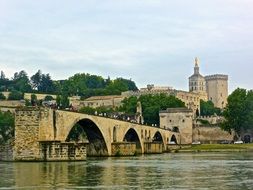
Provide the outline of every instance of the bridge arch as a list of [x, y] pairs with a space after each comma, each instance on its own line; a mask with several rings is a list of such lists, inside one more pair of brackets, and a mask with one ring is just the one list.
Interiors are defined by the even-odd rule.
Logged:
[[173, 143], [178, 144], [177, 140], [175, 135], [173, 134], [170, 139], [170, 142], [168, 143]]
[[128, 142], [135, 142], [136, 144], [136, 149], [137, 153], [142, 153], [143, 148], [142, 145], [141, 140], [138, 134], [135, 129], [132, 128], [128, 129], [128, 130], [124, 136], [124, 137], [123, 141]]
[[66, 141], [79, 141], [83, 139], [83, 138], [79, 136], [84, 136], [83, 132], [84, 134], [85, 132], [88, 142], [89, 140], [89, 144], [87, 148], [87, 155], [90, 156], [107, 156], [109, 155], [108, 146], [106, 142], [105, 136], [96, 123], [90, 119], [85, 118], [79, 120], [72, 125], [72, 127], [67, 136]]
[[154, 135], [152, 139], [153, 142], [164, 142], [161, 134], [158, 130]]
[[154, 135], [152, 139], [152, 142], [157, 142], [162, 144], [162, 147], [164, 151], [165, 149], [165, 144], [166, 144], [161, 133], [158, 131], [154, 134]]

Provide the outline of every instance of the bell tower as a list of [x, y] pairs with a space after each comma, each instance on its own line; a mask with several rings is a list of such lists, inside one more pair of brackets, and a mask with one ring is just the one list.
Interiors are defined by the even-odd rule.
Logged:
[[191, 92], [204, 93], [202, 92], [206, 93], [206, 85], [205, 78], [200, 74], [199, 69], [199, 64], [200, 62], [198, 58], [196, 57], [194, 61], [195, 64], [194, 69], [194, 73], [193, 75], [189, 77], [189, 91]]

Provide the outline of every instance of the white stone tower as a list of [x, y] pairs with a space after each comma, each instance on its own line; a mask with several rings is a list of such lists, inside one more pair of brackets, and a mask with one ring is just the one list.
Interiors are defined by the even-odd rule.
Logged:
[[221, 108], [221, 109], [225, 107], [227, 103], [228, 91], [228, 75], [214, 74], [216, 75], [210, 75], [205, 77], [207, 90], [208, 98], [208, 100], [211, 100], [214, 104], [215, 107]]
[[191, 92], [202, 93], [206, 93], [206, 82], [204, 77], [200, 74], [199, 69], [199, 60], [196, 56], [195, 61], [194, 74], [190, 77], [189, 78], [189, 91]]

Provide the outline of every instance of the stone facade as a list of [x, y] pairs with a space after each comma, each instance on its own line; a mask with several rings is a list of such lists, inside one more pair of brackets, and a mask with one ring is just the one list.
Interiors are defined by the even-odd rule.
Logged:
[[136, 143], [127, 142], [129, 143], [123, 142], [115, 142], [117, 143], [112, 143], [112, 156], [132, 156], [136, 154]]
[[54, 116], [54, 110], [48, 109], [25, 108], [16, 110], [15, 115], [15, 140], [13, 154], [13, 160], [24, 161], [34, 160], [39, 161], [46, 161], [69, 160], [86, 160], [86, 143], [68, 144], [55, 140], [56, 134]]
[[194, 73], [190, 78], [189, 76], [189, 91], [191, 92], [195, 92], [199, 93], [201, 97], [199, 98], [205, 101], [210, 100], [213, 102], [215, 107], [221, 108], [221, 109], [225, 107], [227, 103], [228, 91], [228, 75], [216, 74], [203, 77], [200, 73], [199, 70], [199, 62], [197, 58], [195, 58], [195, 62]]
[[20, 111], [18, 110], [16, 111], [15, 120], [15, 139], [14, 154], [13, 156], [14, 160], [40, 160], [39, 143], [39, 134], [40, 114], [40, 110], [32, 110], [26, 109], [28, 110], [24, 110]]
[[121, 106], [123, 101], [125, 97], [121, 96], [95, 96], [88, 98], [84, 100], [80, 100], [74, 99], [76, 100], [70, 100], [71, 105], [77, 109], [80, 109], [82, 107], [93, 107], [91, 108], [104, 107], [115, 108]]
[[14, 100], [0, 100], [0, 107], [9, 108], [13, 108], [25, 106], [25, 102], [24, 101]]
[[214, 106], [219, 108], [223, 108], [225, 107], [227, 103], [228, 91], [228, 75], [223, 75], [218, 74], [214, 75], [210, 75], [205, 77], [206, 83], [207, 88], [208, 100], [211, 100], [214, 104]]
[[72, 161], [70, 160], [79, 161], [86, 160], [86, 151], [87, 143], [79, 143], [67, 142], [63, 143], [59, 141], [41, 141], [40, 144], [40, 155], [42, 160], [45, 161]]
[[200, 142], [203, 144], [214, 144], [221, 143], [227, 141], [228, 143], [233, 141], [234, 135], [233, 133], [231, 134], [225, 131], [224, 131], [219, 127], [218, 126], [214, 127], [206, 126], [208, 127], [201, 126], [200, 128], [197, 124], [197, 126], [194, 126], [193, 129], [192, 138], [194, 142]]
[[155, 154], [153, 153], [158, 154], [163, 153], [165, 149], [163, 145], [163, 143], [156, 142], [152, 143], [150, 142], [146, 142], [148, 143], [144, 143], [144, 153], [147, 154]]
[[192, 110], [184, 108], [169, 108], [166, 110], [160, 111], [159, 115], [160, 117], [160, 127], [171, 131], [176, 132], [180, 134], [180, 142], [176, 142], [179, 144], [191, 144], [192, 142], [192, 134], [193, 118], [193, 114]]
[[190, 78], [189, 76], [189, 91], [191, 92], [202, 93], [202, 94], [206, 93], [206, 82], [204, 77], [200, 74], [199, 69], [199, 63], [198, 58], [195, 58], [195, 62], [194, 73]]

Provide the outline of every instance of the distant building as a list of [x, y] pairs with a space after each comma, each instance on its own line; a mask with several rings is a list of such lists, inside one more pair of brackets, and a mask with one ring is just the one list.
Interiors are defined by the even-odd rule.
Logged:
[[208, 98], [208, 100], [211, 100], [214, 104], [215, 107], [223, 108], [225, 107], [227, 103], [228, 91], [228, 75], [214, 74], [216, 75], [210, 75], [205, 77], [207, 90]]
[[127, 97], [134, 96], [138, 96], [150, 94], [165, 94], [174, 96], [184, 102], [186, 107], [193, 110], [194, 113], [196, 113], [197, 109], [200, 110], [200, 99], [202, 99], [207, 100], [207, 96], [206, 94], [202, 94], [195, 92], [189, 92], [180, 90], [176, 90], [171, 87], [167, 87], [161, 88], [163, 87], [157, 87], [153, 85], [147, 85], [147, 88], [142, 88], [138, 91], [127, 91], [122, 93], [122, 96]]
[[168, 109], [160, 111], [159, 115], [160, 117], [160, 127], [165, 129], [170, 130], [174, 132], [180, 133], [180, 142], [176, 142], [176, 144], [190, 144], [192, 143], [192, 139], [193, 119], [193, 114], [192, 110], [185, 108], [168, 108]]
[[50, 96], [54, 99], [56, 99], [57, 96], [52, 94], [45, 94], [31, 93], [24, 93], [24, 99], [29, 100], [31, 100], [31, 96], [34, 94], [36, 96], [37, 100], [43, 100], [46, 98], [44, 97]]
[[193, 75], [189, 77], [189, 92], [193, 92], [206, 94], [206, 82], [204, 77], [200, 74], [199, 69], [199, 62], [198, 58], [195, 58], [195, 62], [194, 73]]
[[111, 108], [120, 107], [121, 103], [125, 97], [146, 95], [147, 94], [159, 94], [163, 93], [165, 94], [174, 96], [184, 102], [187, 108], [192, 110], [195, 116], [196, 110], [200, 111], [200, 101], [201, 99], [205, 101], [210, 100], [214, 103], [215, 107], [223, 108], [226, 106], [228, 93], [228, 76], [219, 74], [207, 76], [205, 77], [200, 74], [199, 59], [195, 57], [195, 61], [194, 74], [189, 77], [189, 91], [176, 90], [171, 87], [167, 86], [156, 86], [153, 84], [148, 84], [146, 88], [142, 88], [138, 91], [127, 91], [122, 93], [121, 96], [94, 96], [82, 101], [83, 100], [77, 100], [73, 101], [72, 105], [75, 105], [79, 107], [85, 106], [94, 108], [103, 106], [106, 107], [113, 107]]
[[[225, 107], [227, 103], [228, 91], [228, 75], [218, 74], [211, 75], [203, 77], [200, 73], [199, 70], [199, 62], [198, 58], [195, 58], [195, 62], [194, 73], [190, 78], [189, 76], [189, 91], [199, 93], [203, 97], [199, 99], [201, 99], [205, 96], [207, 96], [207, 99], [211, 101], [213, 102], [215, 107], [221, 108]], [[207, 100], [206, 99], [202, 99], [205, 100]]]
[[112, 95], [108, 96], [93, 96], [84, 100], [78, 100], [70, 101], [71, 104], [78, 109], [82, 107], [90, 107], [94, 108], [101, 107], [106, 107], [115, 108], [120, 106], [121, 105], [124, 98], [123, 96], [117, 95]]

